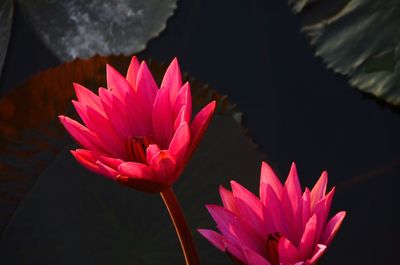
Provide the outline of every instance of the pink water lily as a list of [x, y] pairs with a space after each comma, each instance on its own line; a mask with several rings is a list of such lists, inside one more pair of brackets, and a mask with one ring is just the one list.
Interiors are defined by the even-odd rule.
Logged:
[[323, 173], [311, 191], [307, 188], [302, 192], [294, 162], [284, 186], [280, 181], [269, 165], [263, 162], [261, 170], [261, 177], [258, 197], [236, 182], [231, 180], [232, 192], [220, 186], [220, 195], [224, 206], [207, 205], [208, 210], [216, 223], [220, 233], [206, 229], [199, 229], [200, 233], [219, 249], [229, 254], [238, 264], [259, 265], [314, 265], [326, 250], [327, 246], [331, 243], [345, 216], [345, 212], [339, 212], [328, 221], [327, 220], [335, 188], [326, 193], [328, 177], [326, 172]]
[[213, 115], [215, 107], [215, 102], [211, 102], [199, 112], [191, 123], [192, 107], [192, 102], [189, 82], [182, 85], [180, 69], [177, 60], [173, 60], [166, 72], [159, 89], [144, 60], [141, 64], [135, 56], [133, 57], [125, 78], [111, 66], [107, 65], [107, 88], [99, 88], [98, 96], [79, 84], [73, 84], [78, 100], [73, 102], [74, 107], [85, 125], [62, 115], [58, 117], [66, 129], [83, 148], [71, 152], [77, 161], [88, 169], [141, 191], [154, 193], [163, 191], [169, 187], [177, 180], [203, 135]]

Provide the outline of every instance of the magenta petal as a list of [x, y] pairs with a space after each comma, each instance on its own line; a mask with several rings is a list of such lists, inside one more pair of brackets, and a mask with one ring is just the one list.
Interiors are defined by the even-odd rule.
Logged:
[[150, 115], [151, 118], [152, 108], [158, 89], [158, 87], [152, 75], [145, 62], [143, 61], [140, 66], [137, 77], [136, 90], [138, 98], [140, 101], [139, 103], [144, 107], [145, 113]]
[[329, 246], [331, 242], [335, 236], [342, 222], [346, 215], [346, 212], [342, 211], [338, 213], [333, 217], [331, 219], [327, 224], [321, 240], [322, 244]]
[[132, 162], [126, 162], [119, 165], [118, 170], [120, 174], [126, 176], [130, 178], [145, 179], [151, 179], [153, 178], [151, 170], [148, 166], [140, 163]]
[[327, 185], [328, 179], [328, 175], [326, 171], [324, 171], [321, 175], [319, 179], [311, 191], [310, 198], [311, 196], [311, 209], [313, 209], [318, 201], [319, 201], [325, 196]]
[[315, 245], [317, 224], [317, 219], [316, 215], [313, 215], [308, 221], [306, 225], [300, 242], [299, 251], [302, 258], [306, 260], [307, 258], [311, 256], [313, 250]]
[[146, 160], [149, 165], [151, 161], [151, 160], [154, 156], [160, 152], [160, 148], [156, 144], [152, 144], [148, 146], [146, 150]]
[[187, 123], [183, 123], [177, 129], [169, 145], [169, 150], [170, 152], [175, 158], [178, 163], [182, 163], [182, 161], [184, 158], [190, 143], [190, 131], [189, 127]]
[[115, 169], [113, 170], [118, 170], [119, 166], [126, 161], [120, 160], [122, 159], [108, 157], [104, 156], [101, 155], [98, 160], [103, 164], [109, 167]]
[[140, 64], [136, 56], [133, 56], [130, 63], [127, 73], [126, 78], [129, 83], [134, 90], [135, 92], [137, 85], [136, 84], [138, 72], [139, 70]]
[[113, 168], [110, 167], [99, 161], [96, 162], [96, 163], [99, 167], [100, 172], [102, 175], [112, 179], [113, 180], [115, 180], [119, 174], [118, 175], [118, 171]]
[[298, 177], [296, 167], [294, 162], [292, 164], [287, 180], [286, 180], [282, 197], [282, 206], [288, 223], [289, 231], [288, 237], [292, 240], [293, 244], [298, 245], [299, 241], [301, 237], [301, 230], [300, 228], [301, 224], [296, 220], [301, 220], [302, 216], [301, 203], [302, 196], [300, 183]]
[[60, 115], [59, 118], [60, 122], [62, 123], [65, 128], [78, 143], [87, 149], [99, 152], [104, 152], [105, 148], [104, 147], [99, 140], [96, 134], [91, 131], [76, 121], [64, 116]]
[[224, 237], [225, 238], [237, 243], [242, 247], [248, 247], [260, 252], [262, 252], [264, 247], [263, 242], [264, 241], [251, 226], [246, 223], [239, 220], [236, 215], [232, 213], [224, 208], [216, 205], [206, 205], [208, 210]]
[[107, 82], [107, 86], [108, 90], [122, 102], [126, 102], [125, 97], [133, 93], [133, 89], [128, 82], [116, 69], [111, 66], [107, 64], [106, 67]]
[[166, 150], [162, 150], [160, 151], [154, 155], [150, 162], [150, 166], [152, 171], [154, 172], [156, 177], [157, 177], [157, 181], [165, 183], [167, 185], [171, 185], [175, 181], [177, 177], [176, 172], [176, 161], [172, 155], [167, 151]]
[[198, 232], [208, 240], [217, 248], [221, 251], [225, 252], [225, 247], [223, 241], [223, 236], [216, 232], [208, 229], [197, 229]]
[[107, 90], [103, 88], [99, 88], [99, 93], [102, 104], [109, 121], [111, 122], [112, 126], [119, 137], [123, 139], [128, 139], [128, 137], [135, 134], [132, 129], [134, 124], [135, 124], [133, 120], [131, 121], [129, 116], [126, 112], [126, 107], [119, 99], [114, 96]]
[[196, 147], [197, 147], [200, 141], [204, 134], [204, 133], [208, 126], [214, 113], [216, 102], [214, 101], [210, 103], [199, 112], [194, 119], [191, 125], [190, 124], [191, 138], [191, 143], [186, 160], [189, 160]]
[[79, 102], [88, 106], [90, 106], [98, 112], [100, 113], [104, 113], [101, 104], [99, 97], [92, 92], [88, 89], [81, 85], [76, 83], [73, 83], [74, 89]]
[[281, 237], [278, 244], [279, 261], [282, 263], [295, 263], [299, 261], [300, 260], [300, 256], [298, 251], [292, 244], [289, 240], [284, 237]]
[[271, 265], [266, 259], [258, 254], [252, 250], [248, 248], [244, 248], [243, 251], [244, 256], [246, 260], [246, 264], [249, 265]]
[[219, 192], [224, 208], [225, 208], [233, 213], [237, 215], [239, 215], [239, 212], [235, 204], [235, 199], [232, 192], [226, 189], [222, 186], [219, 187]]
[[190, 86], [188, 82], [186, 82], [181, 89], [180, 89], [175, 102], [172, 109], [174, 114], [174, 117], [177, 117], [178, 113], [179, 113], [183, 106], [186, 106], [186, 114], [184, 118], [188, 123], [190, 122], [192, 109], [192, 100], [191, 95]]
[[269, 233], [280, 232], [284, 234], [288, 234], [288, 226], [281, 203], [274, 190], [269, 186], [267, 186], [266, 195], [268, 199], [265, 206], [264, 215], [264, 219], [266, 222], [266, 227]]
[[182, 123], [184, 123], [190, 124], [190, 117], [188, 117], [188, 109], [185, 104], [180, 110], [175, 119], [173, 128], [174, 132]]
[[258, 232], [260, 236], [264, 236], [267, 232], [265, 229], [265, 226], [263, 220], [264, 219], [262, 206], [258, 198], [252, 193], [246, 189], [241, 185], [235, 181], [231, 181], [231, 183], [234, 199], [235, 197], [235, 204], [241, 216], [245, 217], [248, 222], [252, 225], [254, 229]]
[[153, 129], [156, 140], [161, 149], [165, 149], [169, 147], [168, 146], [173, 134], [173, 124], [170, 101], [168, 92], [165, 88], [161, 88], [158, 92], [154, 103], [153, 110], [152, 119], [153, 125]]
[[72, 100], [73, 103], [77, 112], [84, 122], [88, 129], [97, 134], [101, 141], [109, 144], [107, 149], [107, 153], [113, 156], [118, 156], [125, 157], [125, 150], [120, 138], [115, 134], [114, 130], [108, 120], [104, 116], [88, 106], [86, 106], [79, 102]]
[[178, 94], [178, 92], [182, 85], [182, 79], [180, 70], [177, 58], [174, 58], [173, 60], [167, 69], [161, 84], [160, 88], [165, 88], [169, 91], [168, 93], [170, 96], [170, 100], [171, 104], [175, 104], [174, 103]]
[[280, 181], [273, 170], [272, 169], [267, 163], [263, 162], [262, 163], [261, 169], [260, 186], [260, 191], [259, 189], [261, 203], [262, 202], [265, 206], [267, 200], [266, 193], [266, 187], [269, 186], [273, 189], [278, 198], [281, 199], [282, 193], [283, 193], [283, 189], [282, 185]]
[[78, 149], [74, 151], [72, 150], [71, 149], [71, 153], [78, 162], [83, 166], [93, 172], [100, 174], [101, 170], [100, 172], [98, 165], [96, 163], [97, 160], [100, 155], [98, 153], [91, 151], [83, 149]]
[[299, 207], [302, 195], [300, 182], [299, 181], [296, 166], [293, 162], [287, 179], [285, 183], [284, 190], [285, 190], [293, 209], [293, 213], [295, 214]]
[[304, 194], [303, 192], [302, 201], [302, 222], [302, 228], [305, 227], [305, 226], [309, 219], [311, 215], [310, 198], [310, 192], [308, 188], [306, 188]]
[[311, 259], [310, 262], [311, 265], [315, 264], [321, 256], [322, 256], [326, 249], [326, 246], [321, 244], [317, 244], [316, 250]]

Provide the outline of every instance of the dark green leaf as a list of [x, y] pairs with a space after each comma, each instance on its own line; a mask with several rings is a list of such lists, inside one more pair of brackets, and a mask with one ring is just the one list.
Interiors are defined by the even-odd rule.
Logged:
[[97, 54], [105, 55], [118, 54], [132, 54], [143, 50], [149, 40], [155, 37], [165, 28], [167, 19], [172, 15], [176, 6], [176, 0], [114, 0], [110, 1], [94, 0], [87, 1], [77, 0], [62, 1], [28, 0], [19, 0], [23, 12], [45, 43], [60, 59], [67, 61], [77, 58], [87, 58]]
[[400, 0], [392, 0], [379, 1], [371, 0], [309, 1], [305, 0], [301, 1], [289, 0], [293, 7], [294, 12], [299, 13], [303, 25], [302, 29], [306, 33], [316, 50], [316, 55], [321, 57], [328, 67], [339, 73], [348, 77], [350, 84], [365, 92], [372, 94], [394, 105], [400, 106], [400, 59], [399, 55], [400, 43]]

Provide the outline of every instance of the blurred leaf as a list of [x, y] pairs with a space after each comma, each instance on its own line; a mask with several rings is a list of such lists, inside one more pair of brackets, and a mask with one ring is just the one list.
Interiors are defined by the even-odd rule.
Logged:
[[7, 50], [11, 29], [13, 13], [13, 5], [14, 5], [12, 0], [5, 0], [0, 3], [0, 77], [1, 75], [2, 69]]
[[349, 0], [327, 1], [289, 0], [295, 13], [299, 13], [302, 23], [302, 29], [310, 39], [311, 44], [315, 46], [317, 56], [321, 57], [328, 67], [339, 73], [348, 77], [351, 85], [357, 87], [362, 91], [376, 96], [393, 105], [400, 106], [400, 33], [399, 29], [400, 23], [400, 0], [392, 0], [379, 1], [371, 0]]
[[[184, 260], [171, 222], [159, 196], [141, 193], [127, 188], [98, 175], [91, 173], [79, 165], [68, 152], [75, 145], [56, 120], [57, 114], [64, 113], [74, 116], [70, 101], [74, 97], [71, 83], [75, 81], [93, 89], [105, 85], [105, 64], [110, 63], [123, 73], [127, 68], [130, 58], [122, 56], [96, 57], [86, 60], [78, 60], [41, 73], [14, 90], [0, 101], [0, 157], [1, 205], [0, 212], [11, 210], [2, 206], [14, 205], [26, 194], [0, 238], [0, 255], [7, 264], [114, 264], [183, 264]], [[235, 179], [254, 190], [258, 183], [260, 162], [265, 157], [252, 142], [241, 125], [241, 114], [227, 99], [200, 82], [189, 78], [186, 74], [185, 79], [190, 80], [193, 97], [194, 107], [199, 108], [214, 98], [218, 101], [217, 113], [198, 150], [175, 187], [177, 195], [181, 202], [199, 247], [201, 259], [206, 263], [226, 264], [228, 259], [193, 230], [199, 227], [212, 227], [212, 220], [203, 206], [207, 203], [218, 203], [218, 188], [220, 184], [228, 185], [230, 179]], [[150, 67], [159, 84], [167, 65], [151, 62]], [[23, 186], [24, 191], [16, 191]], [[12, 196], [16, 201], [8, 201]]]
[[167, 19], [172, 15], [176, 7], [176, 0], [113, 0], [109, 1], [97, 0], [84, 1], [80, 0], [59, 1], [33, 0], [18, 0], [23, 13], [45, 43], [61, 60], [68, 61], [77, 58], [87, 58], [97, 54], [105, 55], [118, 54], [131, 54], [144, 50], [147, 42], [158, 35], [165, 28]]

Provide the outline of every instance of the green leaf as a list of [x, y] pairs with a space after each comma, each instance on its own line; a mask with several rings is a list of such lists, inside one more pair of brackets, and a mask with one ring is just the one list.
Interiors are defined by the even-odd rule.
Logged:
[[14, 5], [12, 0], [5, 0], [0, 3], [0, 77], [1, 75], [2, 69], [6, 54], [10, 35], [11, 31], [12, 20], [13, 14], [13, 9]]
[[123, 54], [127, 55], [144, 50], [148, 41], [157, 36], [166, 26], [166, 21], [173, 13], [176, 7], [176, 0], [116, 0], [112, 1], [94, 0], [85, 1], [79, 0], [60, 1], [26, 0], [18, 0], [24, 15], [50, 50], [65, 62], [78, 58], [88, 58], [96, 54], [106, 55], [117, 54]]
[[321, 57], [328, 67], [339, 73], [348, 77], [350, 84], [364, 92], [372, 94], [393, 105], [400, 106], [400, 62], [399, 58], [400, 40], [400, 0], [392, 0], [379, 1], [371, 0], [344, 0], [331, 2], [325, 1], [289, 0], [294, 12], [298, 13], [302, 21], [302, 29], [308, 36], [311, 44], [315, 47], [315, 54]]

